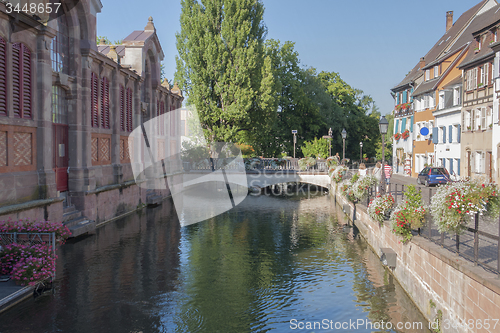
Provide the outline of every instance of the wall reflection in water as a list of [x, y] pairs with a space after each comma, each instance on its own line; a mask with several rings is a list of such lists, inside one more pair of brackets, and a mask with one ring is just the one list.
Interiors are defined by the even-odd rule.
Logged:
[[[171, 201], [166, 201], [158, 208], [145, 210], [99, 228], [96, 235], [66, 245], [59, 250], [58, 277], [55, 292], [27, 301], [0, 315], [0, 332], [263, 332], [273, 329], [277, 332], [290, 332], [290, 320], [319, 321], [326, 319], [340, 322], [358, 319], [391, 322], [421, 322], [424, 327], [428, 325], [404, 292], [379, 263], [378, 258], [352, 228], [344, 227], [343, 215], [334, 209], [334, 201], [329, 196], [319, 195], [315, 197], [247, 197], [243, 203], [230, 211], [206, 221], [181, 228]], [[425, 332], [425, 330], [400, 330], [404, 332]], [[355, 332], [372, 331], [361, 329]]]

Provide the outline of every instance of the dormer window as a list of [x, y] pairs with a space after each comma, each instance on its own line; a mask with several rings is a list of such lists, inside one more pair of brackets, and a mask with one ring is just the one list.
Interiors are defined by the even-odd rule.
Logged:
[[425, 72], [425, 79], [427, 82], [430, 78], [430, 71], [428, 68]]
[[434, 66], [434, 78], [438, 77], [439, 75], [439, 66]]

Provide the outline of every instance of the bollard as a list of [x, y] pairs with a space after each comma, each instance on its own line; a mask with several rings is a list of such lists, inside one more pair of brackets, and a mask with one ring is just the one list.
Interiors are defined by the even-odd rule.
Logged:
[[479, 244], [478, 233], [479, 215], [479, 213], [476, 213], [475, 215], [475, 219], [474, 238], [474, 265], [477, 265], [478, 261], [478, 248]]

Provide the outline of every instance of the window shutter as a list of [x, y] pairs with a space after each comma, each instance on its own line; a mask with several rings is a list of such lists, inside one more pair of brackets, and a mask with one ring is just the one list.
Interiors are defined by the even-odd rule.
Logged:
[[21, 43], [22, 55], [22, 99], [23, 97], [22, 106], [22, 111], [23, 109], [22, 116], [24, 118], [32, 118], [31, 95], [32, 95], [31, 78], [31, 51], [25, 46]]
[[443, 143], [446, 143], [446, 127], [444, 126], [442, 127], [443, 133]]
[[460, 176], [460, 159], [457, 159], [457, 175]]
[[399, 131], [399, 119], [396, 119], [395, 129], [394, 133], [398, 133]]
[[452, 143], [453, 142], [453, 138], [452, 136], [453, 132], [452, 129], [452, 125], [449, 125], [449, 136], [448, 134], [449, 138], [448, 139], [449, 143]]
[[448, 170], [451, 175], [453, 172], [453, 159], [451, 158], [449, 158], [449, 170]]
[[406, 118], [404, 118], [402, 119], [401, 132], [404, 132], [406, 129]]
[[131, 88], [128, 88], [127, 91], [126, 95], [127, 101], [127, 108], [126, 112], [127, 118], [126, 116], [127, 127], [127, 131], [130, 132], [132, 131], [133, 120], [132, 119], [133, 112], [132, 103], [132, 92]]
[[12, 97], [14, 117], [19, 118], [21, 117], [21, 68], [20, 64], [21, 58], [21, 49], [20, 44], [13, 44], [12, 47]]
[[413, 88], [411, 88], [410, 97], [410, 102], [413, 102], [413, 90], [414, 92]]
[[5, 40], [0, 37], [0, 115], [7, 116], [7, 85], [6, 64], [7, 60], [6, 53], [6, 44]]
[[434, 144], [437, 144], [439, 140], [438, 139], [438, 127], [433, 127], [432, 130], [432, 139]]
[[405, 91], [407, 90], [403, 91], [403, 103], [406, 103], [407, 101], [407, 91]]
[[410, 119], [410, 132], [413, 132], [414, 118], [413, 114]]
[[106, 129], [110, 128], [109, 113], [109, 82], [107, 78], [103, 77], [101, 81], [101, 127]]
[[459, 123], [457, 130], [457, 142], [460, 143], [461, 137], [461, 126]]
[[91, 77], [91, 126], [94, 127], [99, 127], [98, 108], [98, 81], [97, 76], [96, 74], [92, 72]]
[[482, 130], [486, 129], [486, 108], [484, 107], [482, 108], [481, 109], [481, 128]]
[[120, 87], [120, 127], [121, 131], [125, 131], [126, 130], [125, 121], [126, 117], [125, 108], [125, 90], [123, 86], [121, 84]]

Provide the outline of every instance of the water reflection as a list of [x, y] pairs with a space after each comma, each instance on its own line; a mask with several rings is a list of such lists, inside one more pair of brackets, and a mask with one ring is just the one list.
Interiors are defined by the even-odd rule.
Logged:
[[[423, 322], [424, 328], [428, 325], [402, 290], [380, 264], [379, 260], [352, 228], [343, 228], [343, 215], [333, 209], [333, 200], [326, 196], [311, 198], [250, 197], [229, 212], [206, 221], [181, 228], [171, 202], [167, 201], [158, 208], [145, 210], [100, 228], [95, 235], [63, 247], [59, 253], [57, 286], [53, 293], [26, 302], [0, 315], [0, 332], [263, 332], [271, 330], [282, 332], [290, 332], [290, 319], [301, 321], [320, 321], [324, 319], [340, 322], [359, 319], [390, 322]], [[425, 330], [401, 330], [405, 332], [425, 332]], [[355, 332], [370, 332], [362, 329]]]

